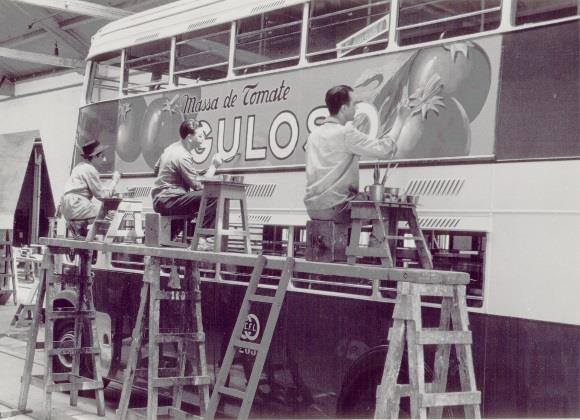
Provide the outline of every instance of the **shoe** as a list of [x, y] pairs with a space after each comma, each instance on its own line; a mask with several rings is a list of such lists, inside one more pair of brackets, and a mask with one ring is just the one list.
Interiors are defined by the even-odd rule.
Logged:
[[208, 239], [201, 237], [198, 242], [197, 249], [195, 250], [200, 251], [214, 251], [214, 243], [213, 239]]

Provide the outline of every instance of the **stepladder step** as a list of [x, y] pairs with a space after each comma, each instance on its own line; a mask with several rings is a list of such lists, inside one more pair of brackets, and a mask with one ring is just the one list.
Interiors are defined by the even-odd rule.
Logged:
[[437, 393], [427, 393], [421, 394], [419, 403], [421, 407], [442, 407], [451, 406], [470, 405], [481, 404], [481, 394], [478, 390], [474, 392], [459, 392]]

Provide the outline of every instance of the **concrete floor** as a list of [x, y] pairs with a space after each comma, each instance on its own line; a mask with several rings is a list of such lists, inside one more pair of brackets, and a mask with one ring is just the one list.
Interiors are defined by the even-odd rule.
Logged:
[[[24, 341], [3, 335], [9, 328], [11, 320], [17, 308], [11, 300], [5, 305], [0, 305], [0, 419], [7, 410], [17, 406], [20, 388], [20, 380], [23, 370], [26, 351], [26, 345]], [[79, 397], [78, 407], [69, 407], [69, 394], [54, 392], [52, 402], [52, 419], [63, 420], [98, 419], [104, 418], [96, 415], [96, 405], [93, 398]], [[40, 388], [30, 386], [27, 408], [32, 409], [32, 413], [10, 417], [12, 419], [41, 419], [45, 417], [42, 411], [43, 395]], [[119, 384], [111, 383], [105, 391], [106, 413], [105, 419], [114, 419], [120, 393]], [[44, 354], [43, 350], [37, 350], [32, 374], [42, 374], [44, 367]], [[26, 302], [32, 284], [27, 283], [18, 283], [18, 302]], [[43, 340], [43, 332], [41, 331], [38, 336]]]

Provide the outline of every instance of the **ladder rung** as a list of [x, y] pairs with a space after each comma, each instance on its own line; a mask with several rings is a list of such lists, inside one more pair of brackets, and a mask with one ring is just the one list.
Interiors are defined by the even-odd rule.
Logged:
[[259, 351], [261, 349], [261, 345], [259, 343], [255, 343], [246, 341], [239, 340], [235, 340], [234, 345], [239, 348], [243, 348], [253, 350]]
[[418, 345], [423, 345], [455, 344], [472, 344], [472, 335], [470, 331], [445, 331], [434, 329], [425, 329], [418, 332]]
[[392, 240], [396, 239], [399, 240], [408, 240], [419, 241], [424, 239], [418, 236], [411, 236], [393, 235], [389, 235], [388, 234], [387, 239]]
[[48, 350], [48, 356], [66, 355], [66, 354], [70, 355], [78, 353], [79, 354], [100, 354], [101, 352], [100, 347], [85, 347], [81, 348], [59, 348]]
[[275, 302], [275, 298], [273, 296], [259, 295], [254, 294], [249, 297], [250, 302], [251, 301], [256, 302], [268, 303], [272, 304]]
[[[178, 409], [172, 406], [159, 406], [158, 409], [156, 418], [161, 417], [166, 417], [182, 419], [198, 419], [202, 420], [203, 418], [192, 414], [183, 410]], [[130, 408], [126, 411], [131, 414], [126, 417], [129, 418], [135, 417], [142, 418], [147, 418], [147, 407], [141, 407], [139, 408]]]
[[[228, 230], [221, 230], [221, 235], [224, 236], [249, 236], [250, 234], [249, 232], [242, 230], [230, 229], [226, 229]], [[208, 235], [215, 236], [217, 232], [217, 230], [215, 229], [201, 228], [196, 231], [201, 235]]]
[[[53, 380], [59, 381], [62, 380], [67, 380], [70, 382], [62, 383], [56, 383], [48, 384], [47, 389], [51, 391], [63, 392], [70, 391], [74, 389], [81, 390], [97, 390], [104, 389], [103, 383], [92, 379], [73, 375], [69, 373], [62, 374], [53, 374]], [[31, 381], [31, 385], [42, 388], [45, 387], [44, 375], [32, 375]]]
[[209, 376], [189, 376], [187, 377], [172, 377], [154, 378], [151, 384], [155, 387], [185, 386], [190, 385], [192, 386], [207, 385], [211, 382]]
[[433, 393], [421, 394], [419, 403], [421, 407], [440, 407], [451, 406], [470, 405], [481, 404], [481, 393], [477, 390], [472, 392], [463, 392], [441, 393]]
[[46, 313], [46, 320], [66, 319], [71, 318], [73, 319], [77, 317], [80, 318], [96, 318], [96, 311], [92, 310], [83, 310], [79, 311], [55, 311]]
[[166, 334], [159, 334], [153, 339], [157, 343], [171, 343], [183, 341], [187, 341], [204, 342], [205, 340], [205, 333], [195, 333], [173, 334], [168, 333]]
[[245, 392], [232, 388], [223, 386], [218, 389], [219, 393], [233, 397], [243, 400], [245, 396]]

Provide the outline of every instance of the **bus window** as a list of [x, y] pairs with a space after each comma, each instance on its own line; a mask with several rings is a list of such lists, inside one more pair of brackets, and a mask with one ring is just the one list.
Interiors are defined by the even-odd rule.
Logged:
[[142, 93], [163, 88], [167, 88], [169, 81], [169, 62], [171, 43], [170, 39], [166, 39], [132, 47], [126, 49], [126, 53], [124, 71], [125, 76], [123, 90], [123, 94], [131, 94]]
[[545, 21], [568, 17], [580, 15], [580, 3], [576, 0], [561, 0], [557, 1], [535, 0], [518, 0], [516, 8], [516, 24], [519, 25], [529, 23]]
[[89, 90], [87, 94], [87, 100], [92, 103], [117, 98], [119, 94], [119, 88], [121, 76], [121, 52], [113, 52], [96, 58], [93, 62]]
[[312, 62], [335, 58], [347, 55], [351, 56], [362, 53], [384, 49], [387, 44], [389, 19], [390, 1], [378, 0], [342, 0], [338, 1], [314, 0], [311, 5], [307, 53], [308, 60]]
[[176, 42], [176, 50], [174, 78], [174, 85], [181, 86], [195, 83], [200, 80], [205, 81], [226, 78], [228, 70], [228, 62], [230, 43], [230, 32], [231, 24], [212, 27], [178, 36]]
[[241, 19], [238, 23], [238, 29], [236, 39], [236, 45], [234, 71], [238, 74], [244, 74], [296, 65], [299, 61], [302, 18], [303, 5], [285, 8]]
[[501, 0], [400, 0], [398, 29], [400, 45], [407, 45], [460, 36], [492, 30], [499, 26], [501, 14]]

